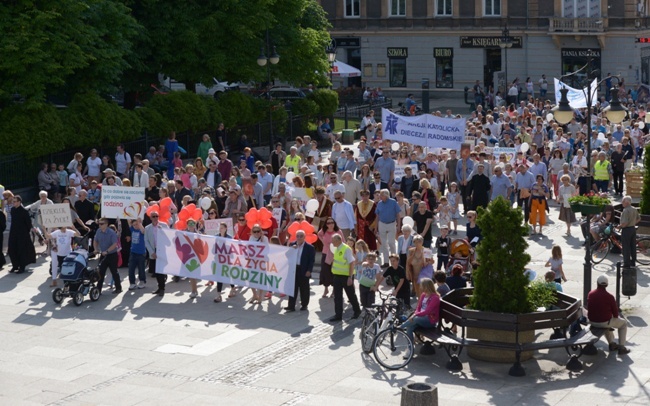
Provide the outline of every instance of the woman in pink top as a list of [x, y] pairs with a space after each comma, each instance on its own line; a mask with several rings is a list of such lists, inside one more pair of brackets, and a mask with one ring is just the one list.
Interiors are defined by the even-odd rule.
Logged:
[[419, 298], [415, 312], [410, 317], [402, 326], [406, 331], [410, 338], [413, 340], [413, 332], [417, 327], [430, 328], [435, 328], [439, 320], [440, 297], [436, 291], [435, 283], [429, 278], [423, 278], [420, 282], [422, 293]]
[[332, 265], [333, 259], [333, 255], [330, 249], [331, 240], [333, 235], [338, 234], [343, 238], [343, 233], [342, 233], [332, 217], [327, 217], [322, 228], [318, 233], [318, 237], [323, 245], [321, 264], [320, 279], [319, 284], [325, 286], [325, 290], [322, 297], [325, 298], [329, 295], [329, 286], [331, 286], [333, 282]]

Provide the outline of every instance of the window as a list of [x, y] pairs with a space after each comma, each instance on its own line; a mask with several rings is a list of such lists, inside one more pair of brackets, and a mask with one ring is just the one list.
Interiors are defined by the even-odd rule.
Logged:
[[364, 64], [363, 67], [363, 76], [366, 77], [372, 77], [373, 75], [373, 65], [371, 64]]
[[484, 0], [485, 4], [484, 11], [484, 15], [487, 16], [500, 16], [501, 14], [501, 0]]
[[407, 87], [406, 68], [406, 58], [389, 58], [390, 66], [390, 87]]
[[434, 56], [436, 63], [436, 88], [453, 88], [453, 48], [434, 48]]
[[377, 77], [386, 77], [386, 64], [380, 63], [378, 64], [377, 65]]
[[601, 0], [563, 0], [563, 17], [568, 18], [597, 18], [601, 17]]
[[345, 4], [345, 17], [359, 17], [360, 15], [360, 0], [344, 0]]
[[390, 2], [390, 16], [405, 16], [406, 14], [405, 7], [406, 9], [406, 0], [389, 0]]
[[451, 16], [452, 14], [452, 0], [437, 0], [436, 10], [435, 14], [438, 16]]

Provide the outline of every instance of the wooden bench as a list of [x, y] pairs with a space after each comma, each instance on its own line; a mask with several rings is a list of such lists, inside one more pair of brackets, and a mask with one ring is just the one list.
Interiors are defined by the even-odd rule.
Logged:
[[[567, 338], [566, 331], [573, 323], [582, 317], [582, 307], [579, 301], [571, 303], [567, 300], [568, 296], [560, 294], [558, 296], [557, 310], [519, 315], [514, 315], [490, 313], [481, 315], [481, 320], [472, 317], [471, 313], [462, 307], [453, 305], [443, 300], [440, 306], [440, 321], [437, 328], [429, 329], [416, 328], [415, 332], [425, 344], [420, 353], [426, 355], [435, 353], [435, 345], [444, 349], [449, 357], [446, 368], [453, 371], [462, 371], [462, 363], [458, 360], [463, 348], [470, 347], [514, 351], [516, 360], [508, 373], [512, 376], [524, 376], [525, 372], [520, 361], [522, 352], [545, 349], [564, 348], [569, 356], [566, 368], [572, 371], [578, 371], [584, 368], [579, 358], [583, 355], [592, 355], [597, 352], [594, 345], [607, 330], [593, 327], [582, 329], [578, 334]], [[472, 327], [495, 330], [515, 332], [515, 343], [496, 342], [466, 337], [466, 327]], [[555, 333], [549, 338], [527, 343], [520, 342], [519, 333], [524, 331], [554, 329]], [[460, 334], [454, 333], [445, 325], [456, 325]]]

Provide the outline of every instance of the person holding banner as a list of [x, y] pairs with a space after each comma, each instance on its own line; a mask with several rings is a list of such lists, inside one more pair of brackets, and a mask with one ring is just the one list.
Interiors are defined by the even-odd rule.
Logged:
[[296, 242], [289, 245], [297, 250], [297, 260], [295, 276], [295, 283], [294, 294], [289, 299], [288, 306], [283, 309], [287, 312], [294, 312], [298, 294], [300, 292], [300, 301], [301, 305], [300, 310], [304, 311], [308, 309], [310, 294], [310, 279], [315, 259], [315, 250], [313, 246], [305, 241], [305, 232], [299, 229], [296, 233]]
[[351, 319], [356, 319], [361, 315], [361, 310], [357, 296], [354, 288], [355, 260], [352, 250], [348, 245], [344, 244], [341, 235], [333, 234], [331, 242], [334, 248], [332, 255], [333, 260], [332, 267], [335, 308], [335, 316], [329, 319], [330, 322], [337, 322], [342, 320], [343, 312], [343, 292], [344, 290], [348, 300], [352, 305], [354, 313]]
[[157, 243], [157, 234], [159, 229], [168, 228], [166, 224], [159, 222], [159, 213], [156, 211], [151, 211], [149, 215], [152, 223], [145, 227], [144, 237], [146, 249], [149, 255], [149, 274], [155, 274], [158, 286], [158, 289], [152, 293], [161, 297], [164, 296], [165, 286], [167, 275], [155, 273], [157, 254], [156, 255]]
[[[259, 224], [255, 224], [251, 230], [251, 234], [248, 241], [260, 243], [267, 245], [269, 244], [269, 239], [264, 235], [261, 227]], [[265, 293], [264, 290], [252, 288], [253, 296], [248, 303], [255, 304], [261, 304]]]

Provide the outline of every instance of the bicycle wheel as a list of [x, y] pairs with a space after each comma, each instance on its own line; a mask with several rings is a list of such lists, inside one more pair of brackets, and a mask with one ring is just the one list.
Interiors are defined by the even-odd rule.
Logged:
[[611, 241], [608, 239], [601, 239], [593, 244], [592, 243], [591, 250], [591, 259], [594, 264], [597, 264], [601, 262], [606, 258], [610, 251], [611, 247]]
[[637, 262], [643, 265], [650, 265], [650, 238], [646, 237], [637, 239], [636, 245], [636, 258]]
[[361, 340], [363, 353], [364, 352], [368, 354], [372, 352], [373, 348], [373, 343], [378, 331], [378, 324], [377, 320], [373, 320], [366, 326], [362, 328], [361, 333]]
[[377, 362], [385, 368], [391, 370], [400, 369], [409, 363], [413, 356], [414, 352], [414, 347], [412, 341], [405, 331], [392, 327], [378, 333], [373, 344], [373, 353]]

